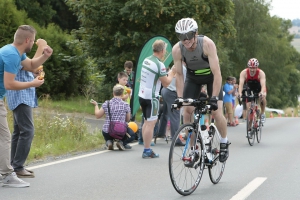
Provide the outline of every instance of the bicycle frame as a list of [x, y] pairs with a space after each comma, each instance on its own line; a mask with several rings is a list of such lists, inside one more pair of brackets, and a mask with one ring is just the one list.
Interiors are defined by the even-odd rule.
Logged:
[[[214, 163], [218, 158], [219, 154], [219, 150], [217, 150], [213, 152], [209, 152], [209, 149], [208, 151], [207, 146], [204, 141], [207, 141], [208, 138], [208, 144], [209, 142], [211, 148], [211, 135], [210, 130], [211, 132], [213, 128], [216, 131], [215, 136], [217, 136], [219, 141], [221, 139], [220, 134], [217, 128], [214, 123], [214, 119], [209, 126], [209, 131], [205, 129], [203, 131], [201, 127], [206, 125], [201, 125], [201, 118], [203, 117], [203, 113], [205, 113], [207, 112], [207, 108], [200, 111], [199, 109], [198, 112], [200, 113], [195, 114], [195, 118], [194, 123], [197, 127], [198, 128], [194, 127], [194, 130], [198, 130], [197, 131], [195, 134], [195, 138], [201, 139], [200, 140], [200, 141], [205, 149], [204, 153], [204, 157], [208, 159], [209, 163], [205, 163], [206, 165], [210, 164], [214, 164]], [[186, 155], [186, 150], [187, 152], [188, 145], [186, 145], [185, 144], [184, 149], [182, 155], [182, 160], [184, 161], [188, 160], [189, 162], [191, 158], [189, 157], [187, 158], [183, 155]], [[188, 134], [186, 142], [188, 144], [191, 140], [191, 139], [193, 132], [192, 130], [188, 130]], [[208, 131], [207, 138], [205, 138], [205, 132]], [[196, 148], [196, 141], [193, 146]], [[218, 156], [209, 155], [212, 153]], [[196, 108], [195, 111], [197, 111], [196, 109], [198, 108]]]
[[[188, 148], [188, 145], [185, 145], [184, 148], [184, 150], [182, 154], [182, 160], [184, 161], [188, 160], [188, 161], [192, 160], [189, 158], [185, 158], [186, 152]], [[193, 133], [193, 131], [191, 130], [188, 131], [188, 136], [186, 142], [187, 143], [189, 143], [192, 135]], [[196, 142], [194, 145], [194, 149], [196, 144]]]
[[[201, 130], [201, 124], [200, 122], [203, 115], [200, 113], [195, 115], [194, 124], [197, 124], [197, 127], [194, 127], [194, 130], [198, 130], [195, 133], [195, 138], [199, 138], [199, 130]], [[183, 161], [187, 160], [190, 161], [190, 158], [185, 158], [184, 155], [186, 155], [186, 150], [187, 152], [188, 145], [185, 145], [184, 148], [184, 150], [182, 154], [182, 159]], [[193, 132], [192, 130], [188, 130], [188, 134], [186, 142], [188, 144], [190, 143]], [[194, 149], [196, 146], [196, 142], [194, 142]], [[203, 143], [203, 139], [201, 139], [202, 145]]]
[[[257, 122], [256, 118], [257, 120], [257, 116], [259, 113], [258, 106], [257, 102], [259, 97], [258, 96], [253, 94], [253, 91], [252, 94], [249, 98], [251, 98], [251, 104], [249, 109], [248, 112], [250, 114], [250, 118], [248, 123], [251, 123], [248, 125], [251, 125], [254, 121], [254, 128], [257, 128], [258, 126]], [[248, 103], [248, 99], [246, 97], [246, 104]]]
[[255, 104], [253, 100], [251, 103], [251, 104], [249, 112], [250, 112], [250, 119], [253, 123], [254, 121], [254, 128], [257, 128], [258, 127], [256, 118], [257, 118], [258, 111], [258, 107], [256, 103]]

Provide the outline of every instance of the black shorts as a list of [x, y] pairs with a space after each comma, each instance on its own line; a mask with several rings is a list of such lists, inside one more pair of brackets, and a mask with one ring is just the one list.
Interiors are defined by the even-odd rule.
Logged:
[[144, 98], [139, 97], [139, 102], [141, 106], [144, 119], [148, 121], [152, 121], [157, 120], [158, 116], [159, 108], [160, 107], [159, 100], [156, 98], [151, 99], [153, 100], [146, 99], [142, 99]]
[[[198, 76], [187, 74], [185, 83], [184, 85], [183, 98], [187, 98], [198, 99], [200, 96], [202, 85], [207, 85], [207, 93], [210, 98], [212, 96], [213, 86], [213, 75], [203, 76], [198, 75]], [[219, 92], [219, 100], [223, 100], [223, 88], [221, 85], [221, 88]]]
[[[255, 94], [259, 94], [261, 90], [261, 87], [257, 87], [253, 88], [247, 87], [248, 88], [244, 87], [242, 92], [242, 96], [245, 96], [247, 91], [247, 95], [251, 95], [252, 93]], [[245, 102], [246, 102], [246, 99], [248, 103], [249, 102], [251, 101], [251, 98], [242, 97], [242, 101]]]

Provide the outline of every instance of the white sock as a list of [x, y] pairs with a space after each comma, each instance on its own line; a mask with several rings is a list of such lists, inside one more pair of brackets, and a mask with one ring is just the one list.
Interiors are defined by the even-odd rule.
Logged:
[[226, 136], [226, 138], [222, 138], [221, 136], [220, 143], [227, 143], [228, 139]]

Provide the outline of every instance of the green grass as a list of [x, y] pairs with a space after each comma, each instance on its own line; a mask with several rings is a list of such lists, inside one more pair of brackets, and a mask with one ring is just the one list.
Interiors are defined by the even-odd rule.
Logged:
[[87, 124], [83, 118], [78, 119], [73, 117], [64, 118], [58, 115], [52, 116], [47, 113], [43, 112], [44, 113], [34, 114], [35, 132], [35, 136], [32, 145], [30, 153], [28, 157], [27, 162], [33, 161], [37, 159], [42, 159], [49, 156], [56, 156], [66, 154], [70, 154], [83, 151], [88, 151], [94, 149], [100, 148], [105, 142], [101, 132], [100, 131], [89, 134]]
[[57, 111], [71, 113], [79, 113], [94, 114], [94, 105], [89, 102], [90, 101], [82, 97], [78, 97], [76, 98], [70, 98], [69, 100], [53, 101], [50, 99], [46, 98], [39, 100], [39, 107], [43, 108], [50, 109]]
[[[26, 162], [26, 164], [42, 159], [42, 160], [48, 157], [50, 157], [68, 154], [72, 154], [78, 152], [83, 152], [101, 148], [105, 142], [101, 130], [96, 130], [92, 133], [88, 132], [88, 127], [83, 117], [79, 118], [73, 116], [71, 117], [63, 117], [59, 114], [55, 115], [50, 115], [46, 107], [42, 112], [34, 112], [34, 117], [33, 115], [35, 130], [35, 135], [32, 143], [30, 152]], [[13, 120], [12, 111], [8, 111], [7, 119], [11, 133], [13, 130]], [[51, 104], [48, 100], [47, 105], [48, 107], [52, 107], [52, 102]]]
[[300, 38], [296, 38], [298, 39], [294, 39], [291, 43], [296, 49], [299, 53], [300, 51]]
[[[39, 100], [39, 107], [64, 113], [78, 113], [85, 114], [94, 115], [94, 105], [89, 102], [91, 100], [88, 100], [82, 97], [78, 97], [74, 98], [71, 98], [68, 100], [54, 101], [50, 100], [52, 99], [46, 98]], [[141, 110], [138, 110], [137, 114], [136, 115], [135, 121], [140, 122], [141, 122]], [[100, 103], [99, 108], [102, 107]]]
[[[31, 163], [37, 160], [42, 160], [48, 157], [53, 157], [68, 154], [75, 154], [78, 152], [90, 151], [96, 149], [101, 149], [105, 143], [101, 130], [96, 130], [92, 133], [89, 132], [88, 127], [83, 117], [87, 115], [94, 115], [94, 105], [84, 98], [83, 97], [73, 98], [69, 100], [58, 101], [54, 101], [47, 97], [39, 100], [39, 112], [34, 112], [34, 116], [35, 134], [29, 155], [25, 164]], [[13, 121], [12, 112], [8, 111], [7, 117], [10, 130], [13, 131]], [[141, 110], [136, 115], [136, 121], [140, 123], [141, 117]], [[70, 117], [64, 118], [59, 114], [70, 113]], [[53, 115], [49, 115], [49, 113], [60, 113]]]

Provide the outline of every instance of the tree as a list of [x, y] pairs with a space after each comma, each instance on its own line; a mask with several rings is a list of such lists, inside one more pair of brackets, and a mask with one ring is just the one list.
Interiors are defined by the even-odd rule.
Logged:
[[258, 59], [260, 64], [260, 68], [266, 73], [267, 79], [267, 87], [268, 93], [267, 98], [268, 102], [268, 106], [282, 108], [295, 103], [294, 99], [300, 94], [300, 90], [298, 88], [299, 83], [295, 82], [295, 78], [289, 79], [292, 77], [296, 77], [295, 70], [297, 53], [291, 45], [291, 43], [293, 36], [289, 34], [288, 30], [291, 26], [291, 21], [282, 19], [277, 17], [271, 17], [269, 13], [269, 3], [267, 3], [263, 0], [233, 0], [235, 7], [235, 15], [234, 20], [237, 33], [235, 38], [229, 38], [226, 43], [226, 47], [231, 50], [229, 54], [231, 63], [235, 67], [233, 73], [237, 75], [245, 68], [248, 60], [254, 57]]
[[135, 63], [139, 52], [146, 41], [150, 38], [156, 35], [161, 35], [166, 36], [174, 45], [178, 40], [175, 35], [174, 30], [175, 25], [178, 20], [184, 17], [192, 17], [197, 21], [200, 27], [199, 32], [207, 35], [213, 39], [217, 45], [222, 63], [227, 61], [226, 51], [223, 47], [223, 38], [233, 36], [235, 32], [232, 19], [233, 13], [233, 5], [231, 0], [218, 1], [204, 0], [178, 1], [180, 0], [154, 0], [150, 1], [144, 0], [137, 1], [133, 0], [121, 1], [123, 0], [104, 0], [100, 1], [84, 0], [80, 1], [70, 0], [67, 3], [77, 16], [81, 24], [80, 34], [79, 35], [86, 44], [85, 49], [89, 56], [95, 57], [100, 71], [104, 73], [108, 82], [113, 82], [116, 75], [123, 67], [123, 63], [127, 60], [131, 60]]
[[27, 12], [29, 18], [30, 18], [43, 27], [47, 27], [48, 24], [53, 23], [57, 24], [61, 29], [66, 30], [69, 32], [73, 29], [77, 29], [79, 28], [79, 24], [77, 20], [77, 18], [69, 9], [64, 0], [15, 0], [15, 3], [18, 9], [19, 10], [23, 10]]
[[[45, 82], [38, 90], [38, 94], [49, 94], [54, 97], [60, 96], [67, 97], [71, 95], [79, 95], [81, 92], [81, 87], [88, 82], [88, 80], [85, 68], [85, 59], [82, 52], [81, 46], [77, 44], [73, 37], [60, 29], [57, 25], [51, 24], [44, 28], [41, 27], [30, 19], [28, 19], [26, 12], [17, 10], [13, 0], [2, 0], [0, 3], [1, 16], [0, 21], [0, 47], [13, 42], [13, 36], [18, 27], [22, 24], [31, 24], [37, 31], [36, 38], [43, 38], [47, 40], [48, 44], [52, 47], [54, 51], [51, 57], [46, 62], [44, 65], [44, 69], [46, 73]], [[37, 47], [34, 45], [32, 52], [28, 54], [28, 57], [33, 57]]]

